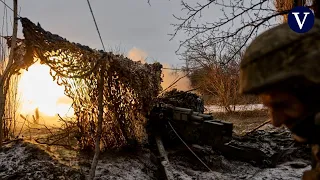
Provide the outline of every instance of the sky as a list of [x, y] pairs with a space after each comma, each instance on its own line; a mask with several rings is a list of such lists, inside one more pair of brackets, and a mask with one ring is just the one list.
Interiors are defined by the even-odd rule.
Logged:
[[[115, 50], [126, 55], [133, 60], [139, 60], [147, 58], [146, 62], [151, 63], [155, 61], [159, 61], [166, 67], [181, 66], [183, 63], [175, 53], [179, 46], [179, 40], [186, 38], [186, 35], [180, 34], [170, 42], [169, 34], [175, 32], [171, 24], [177, 22], [173, 15], [185, 15], [181, 10], [180, 0], [150, 0], [151, 6], [144, 0], [90, 0], [93, 11], [104, 43], [107, 51]], [[103, 49], [99, 38], [86, 0], [18, 0], [20, 16], [28, 18], [35, 23], [40, 23], [42, 28], [55, 34], [62, 36], [70, 41], [80, 43], [98, 49]], [[25, 113], [33, 112], [34, 109], [40, 106], [40, 111], [52, 116], [58, 112], [67, 113], [72, 102], [63, 95], [63, 87], [58, 87], [49, 75], [49, 68], [36, 63], [28, 72], [24, 72], [20, 84], [20, 89], [24, 103], [24, 109]], [[222, 15], [218, 8], [211, 8], [206, 10], [204, 22], [208, 20], [211, 22], [218, 20]], [[164, 83], [162, 83], [163, 88], [167, 87], [182, 74], [173, 75], [167, 70], [163, 70], [164, 74]], [[176, 87], [181, 90], [190, 90], [189, 81], [186, 79], [179, 81]], [[0, 15], [3, 16], [4, 5], [0, 2]], [[20, 25], [18, 31], [18, 36], [22, 38], [22, 28]], [[12, 0], [3, 0], [12, 8]], [[8, 14], [12, 17], [12, 12], [8, 9]], [[235, 22], [235, 26], [241, 22]], [[188, 0], [193, 3], [196, 1]]]
[[[176, 19], [171, 15], [181, 10], [180, 1], [159, 1], [153, 0], [150, 7], [146, 0], [123, 0], [119, 1], [91, 0], [91, 5], [102, 36], [102, 38], [107, 50], [115, 50], [125, 54], [130, 58], [134, 60], [139, 60], [147, 58], [147, 62], [151, 63], [156, 60], [164, 64], [165, 68], [180, 63], [175, 53], [179, 45], [177, 39], [169, 41], [170, 37], [168, 34], [173, 32], [173, 28], [169, 25]], [[86, 0], [54, 0], [50, 1], [32, 0], [27, 1], [18, 1], [20, 12], [20, 16], [28, 18], [35, 23], [39, 22], [44, 29], [61, 36], [71, 41], [87, 45], [93, 48], [103, 49], [99, 38]], [[21, 95], [21, 114], [33, 114], [35, 108], [39, 108], [40, 112], [48, 116], [53, 116], [57, 113], [62, 115], [71, 112], [69, 111], [72, 101], [63, 95], [63, 87], [57, 86], [50, 76], [48, 67], [41, 65], [38, 63], [29, 68], [29, 71], [23, 73], [19, 85], [19, 92]], [[171, 75], [169, 72], [163, 72], [166, 78], [165, 87], [175, 80], [176, 77]], [[181, 81], [182, 90], [188, 90], [188, 81]], [[19, 26], [18, 33], [18, 37], [23, 37], [21, 31], [23, 27]], [[3, 4], [0, 3], [0, 14], [3, 15]], [[5, 0], [10, 7], [13, 7], [11, 0]], [[8, 10], [8, 14], [12, 17], [12, 12]]]
[[[174, 32], [174, 27], [170, 24], [179, 22], [172, 15], [182, 16], [185, 15], [186, 11], [181, 12], [181, 0], [150, 0], [151, 6], [147, 3], [147, 0], [90, 0], [91, 5], [101, 33], [103, 41], [107, 50], [116, 50], [120, 48], [121, 52], [126, 54], [133, 49], [138, 49], [143, 52], [143, 56], [148, 58], [147, 62], [151, 63], [155, 60], [170, 65], [179, 66], [184, 63], [178, 60], [179, 58], [175, 53], [179, 46], [179, 41], [184, 40], [187, 36], [180, 32], [177, 37], [170, 41], [171, 36], [167, 35]], [[71, 41], [87, 45], [93, 48], [103, 49], [100, 41], [86, 0], [20, 0], [18, 2], [21, 16], [26, 17], [35, 23], [39, 22], [44, 29], [61, 36]], [[206, 9], [203, 13], [204, 17], [204, 21], [213, 22], [224, 16], [219, 7], [211, 6], [210, 9]], [[199, 1], [206, 4], [206, 0], [185, 0], [192, 4]], [[0, 2], [0, 15], [2, 15], [3, 8], [3, 4]], [[8, 5], [12, 7], [12, 0], [5, 0]], [[21, 26], [19, 32], [21, 37]], [[236, 27], [238, 22], [234, 22]]]
[[[164, 63], [173, 64], [181, 63], [176, 55], [175, 51], [178, 47], [178, 39], [169, 41], [170, 37], [168, 34], [173, 32], [173, 27], [169, 25], [175, 21], [173, 14], [179, 12], [181, 8], [180, 1], [158, 0], [151, 1], [151, 7], [146, 0], [114, 0], [110, 1], [100, 0], [91, 0], [91, 5], [101, 33], [102, 38], [107, 50], [116, 49], [120, 48], [122, 53], [128, 53], [131, 49], [136, 48], [145, 52], [148, 58], [147, 62], [152, 62], [156, 60]], [[86, 0], [52, 0], [50, 1], [36, 0], [19, 1], [20, 11], [20, 15], [28, 18], [35, 23], [39, 22], [44, 29], [68, 39], [70, 41], [77, 42], [89, 46], [93, 48], [102, 49], [102, 47]], [[7, 0], [8, 4], [12, 7], [12, 2]], [[4, 10], [1, 7], [0, 11]]]

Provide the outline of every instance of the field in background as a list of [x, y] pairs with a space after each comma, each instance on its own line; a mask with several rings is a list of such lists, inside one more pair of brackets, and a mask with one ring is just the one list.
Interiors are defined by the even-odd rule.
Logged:
[[267, 109], [261, 104], [252, 104], [250, 105], [239, 105], [235, 106], [235, 111], [233, 112], [226, 112], [223, 107], [218, 106], [214, 105], [206, 106], [205, 107], [207, 113], [212, 113], [212, 114], [216, 119], [234, 123], [234, 132], [237, 134], [243, 134], [253, 129], [269, 119], [269, 117]]
[[[266, 110], [266, 107], [263, 106], [263, 104], [250, 104], [246, 105], [236, 105], [234, 106], [234, 110], [237, 112], [253, 111]], [[219, 106], [215, 105], [209, 105], [205, 106], [205, 111], [210, 112], [208, 113], [213, 112], [225, 112], [224, 107]]]

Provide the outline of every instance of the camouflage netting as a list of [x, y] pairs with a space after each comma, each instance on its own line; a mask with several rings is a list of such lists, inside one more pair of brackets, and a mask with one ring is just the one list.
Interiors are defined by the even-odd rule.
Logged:
[[168, 91], [164, 93], [158, 98], [161, 102], [175, 106], [185, 108], [192, 109], [192, 110], [197, 112], [204, 113], [204, 103], [203, 99], [196, 94], [189, 92], [182, 91], [175, 89], [170, 90], [172, 91]]
[[145, 117], [152, 105], [153, 99], [156, 98], [161, 90], [161, 71], [162, 65], [158, 63], [150, 64], [143, 64], [139, 62], [135, 62], [121, 55], [115, 55], [110, 52], [106, 52], [95, 50], [83, 45], [72, 43], [61, 37], [46, 31], [26, 18], [21, 18], [21, 22], [23, 27], [24, 40], [26, 51], [24, 58], [24, 68], [29, 67], [37, 59], [51, 68], [50, 74], [59, 85], [64, 85], [66, 95], [73, 99], [73, 106], [77, 121], [78, 131], [77, 135], [81, 149], [93, 149], [98, 115], [98, 91], [102, 86], [99, 85], [100, 79], [104, 77], [103, 92], [103, 124], [102, 143], [105, 148], [117, 148], [122, 146], [133, 140], [141, 141], [145, 137], [143, 131], [145, 121]]

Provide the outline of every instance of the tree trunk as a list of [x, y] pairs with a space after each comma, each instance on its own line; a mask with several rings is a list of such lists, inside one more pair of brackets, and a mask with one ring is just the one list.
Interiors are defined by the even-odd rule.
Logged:
[[13, 31], [11, 43], [9, 58], [8, 63], [0, 79], [0, 147], [2, 147], [4, 132], [4, 128], [6, 127], [3, 127], [4, 121], [3, 123], [3, 118], [5, 110], [6, 93], [8, 89], [8, 85], [5, 84], [10, 80], [11, 74], [12, 73], [10, 73], [14, 59], [14, 50], [16, 45], [17, 33], [18, 24], [17, 13], [17, 9], [18, 5], [17, 4], [17, 0], [13, 0], [14, 8], [14, 18]]
[[92, 162], [90, 171], [89, 176], [89, 180], [93, 180], [95, 176], [95, 172], [98, 161], [99, 156], [100, 152], [100, 142], [102, 130], [103, 115], [104, 111], [103, 113], [104, 105], [103, 107], [104, 82], [105, 63], [104, 61], [100, 70], [100, 78], [98, 92], [99, 90], [98, 99], [98, 124], [96, 137], [95, 148], [95, 154]]

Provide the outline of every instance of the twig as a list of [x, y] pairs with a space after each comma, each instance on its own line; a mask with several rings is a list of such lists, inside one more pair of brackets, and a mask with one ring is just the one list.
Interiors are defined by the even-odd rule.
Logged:
[[264, 122], [258, 126], [246, 133], [245, 135], [251, 134], [252, 133], [258, 129], [271, 122], [271, 120], [268, 120]]
[[20, 138], [16, 138], [18, 139], [14, 139], [7, 141], [3, 142], [3, 145], [9, 144], [9, 143], [17, 141], [22, 141], [24, 139]]
[[37, 139], [35, 139], [35, 143], [36, 142], [39, 144], [51, 146], [59, 146], [63, 147], [67, 149], [76, 151], [77, 149], [74, 148], [68, 145], [62, 144], [56, 144], [50, 143], [50, 144], [42, 142], [41, 142]]
[[159, 94], [161, 94], [172, 87], [174, 85], [179, 81], [184, 78], [188, 76], [189, 74], [190, 73], [186, 73], [185, 75], [179, 78], [173, 82], [166, 88]]
[[21, 128], [20, 129], [19, 133], [17, 137], [19, 137], [20, 136], [25, 123], [27, 121], [26, 117], [23, 117], [24, 121]]

